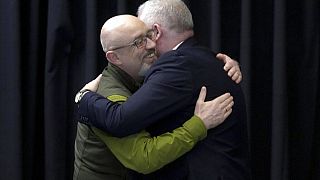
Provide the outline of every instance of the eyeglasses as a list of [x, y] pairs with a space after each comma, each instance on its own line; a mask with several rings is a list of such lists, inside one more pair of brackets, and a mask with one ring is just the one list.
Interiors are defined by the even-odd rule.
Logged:
[[123, 46], [119, 46], [114, 48], [109, 49], [111, 52], [111, 50], [115, 50], [131, 46], [135, 45], [133, 46], [135, 46], [139, 49], [145, 47], [147, 43], [147, 38], [153, 41], [155, 40], [155, 33], [154, 29], [150, 29], [146, 32], [147, 33], [135, 39], [133, 42]]

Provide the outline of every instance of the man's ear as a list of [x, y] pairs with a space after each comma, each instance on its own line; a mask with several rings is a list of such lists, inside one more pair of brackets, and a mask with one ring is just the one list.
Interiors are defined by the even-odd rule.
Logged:
[[155, 40], [157, 40], [161, 37], [162, 33], [160, 26], [160, 25], [155, 23], [155, 24], [152, 25], [153, 30], [154, 28], [155, 34]]
[[121, 65], [122, 63], [119, 58], [116, 52], [114, 51], [107, 51], [106, 53], [106, 57], [109, 62], [116, 65]]

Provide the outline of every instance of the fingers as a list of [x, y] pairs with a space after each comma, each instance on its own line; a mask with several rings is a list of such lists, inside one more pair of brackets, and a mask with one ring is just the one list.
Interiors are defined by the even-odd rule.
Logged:
[[224, 111], [224, 119], [225, 119], [231, 114], [233, 105], [234, 105], [233, 96], [230, 95], [228, 98], [224, 99], [224, 101], [222, 101], [220, 105], [221, 109], [225, 110]]
[[228, 71], [228, 76], [231, 77], [234, 75], [241, 75], [241, 72], [239, 66], [237, 62], [233, 60], [230, 60], [234, 62], [227, 62], [225, 66], [225, 67], [228, 66], [228, 70], [224, 69], [227, 71]]
[[227, 62], [227, 58], [230, 58], [226, 55], [221, 53], [219, 53], [216, 55], [216, 59], [217, 58], [225, 63]]
[[232, 78], [231, 79], [237, 83], [240, 83], [242, 79], [242, 75], [240, 70], [238, 66], [235, 66], [231, 68], [228, 72], [228, 76]]
[[233, 60], [228, 56], [224, 54], [220, 53], [219, 52], [216, 56], [219, 60], [223, 61], [225, 64], [223, 68], [225, 71], [228, 71], [233, 67], [237, 65], [237, 62], [234, 60]]
[[232, 67], [228, 72], [228, 76], [231, 77], [237, 73], [237, 69], [234, 67]]
[[221, 104], [221, 108], [225, 109], [226, 110], [231, 109], [234, 104], [233, 99], [232, 95], [231, 97], [230, 95], [229, 97], [225, 99], [225, 100], [220, 103]]
[[[238, 84], [242, 81], [242, 77], [241, 73], [237, 75], [239, 76], [234, 78], [235, 80], [234, 81]], [[233, 79], [233, 78], [232, 77], [232, 79]]]
[[223, 102], [221, 104], [221, 108], [224, 109], [224, 115], [223, 113], [224, 121], [232, 112], [232, 108], [234, 104], [233, 97], [231, 96]]
[[230, 75], [231, 79], [237, 83], [237, 84], [241, 82], [242, 78], [242, 73], [241, 75], [240, 69], [238, 72], [237, 70], [234, 74]]
[[229, 94], [231, 93], [226, 93], [222, 95], [221, 95], [213, 100], [217, 102], [219, 103], [222, 103], [226, 101], [228, 98], [233, 97]]
[[229, 110], [225, 112], [224, 117], [225, 120], [232, 112], [232, 108], [230, 109]]
[[227, 71], [231, 68], [235, 66], [238, 66], [238, 62], [235, 60], [234, 60], [227, 55], [225, 54], [219, 53], [216, 55], [216, 59], [217, 58], [225, 63], [224, 70]]
[[196, 104], [194, 114], [200, 118], [203, 122], [207, 129], [210, 129], [215, 127], [222, 123], [226, 118], [227, 117], [231, 114], [233, 105], [234, 105], [233, 98], [230, 94], [231, 93], [226, 93], [212, 100], [208, 101], [204, 101], [206, 96], [206, 88], [202, 87]]
[[228, 72], [228, 76], [234, 81], [238, 84], [239, 83], [242, 81], [242, 76], [239, 64], [236, 60], [234, 60], [228, 56], [224, 54], [220, 53], [219, 52], [216, 56], [219, 60], [223, 61], [225, 64], [223, 68], [224, 70]]
[[[224, 111], [224, 119], [225, 119], [231, 114], [233, 105], [234, 105], [233, 96], [230, 95], [230, 93], [226, 93], [216, 98], [211, 102], [214, 103], [218, 103], [220, 104], [220, 108]], [[215, 101], [217, 102], [214, 102]]]
[[206, 88], [207, 87], [203, 86], [200, 91], [200, 92], [197, 102], [204, 102], [205, 101], [206, 93]]

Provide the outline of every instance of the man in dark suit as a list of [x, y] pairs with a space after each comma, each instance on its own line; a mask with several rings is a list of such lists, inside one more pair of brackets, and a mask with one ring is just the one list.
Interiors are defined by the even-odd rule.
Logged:
[[[146, 129], [154, 136], [171, 130], [181, 125], [184, 121], [192, 116], [198, 93], [202, 86], [206, 86], [208, 90], [207, 98], [213, 98], [225, 92], [230, 92], [234, 98], [234, 105], [233, 112], [225, 123], [214, 129], [209, 131], [207, 138], [197, 144], [193, 150], [177, 160], [152, 174], [139, 178], [154, 179], [184, 179], [243, 180], [250, 179], [249, 154], [245, 102], [241, 87], [232, 82], [222, 70], [222, 63], [214, 59], [215, 55], [209, 50], [199, 45], [194, 38], [192, 16], [185, 4], [180, 0], [149, 0], [139, 7], [138, 17], [156, 32], [156, 48], [161, 55], [147, 73], [144, 83], [141, 88], [122, 105], [114, 104], [102, 97], [91, 92], [85, 94], [79, 104], [79, 111], [80, 121], [97, 127], [115, 135], [121, 137]], [[166, 121], [157, 121], [161, 119], [166, 119]]]

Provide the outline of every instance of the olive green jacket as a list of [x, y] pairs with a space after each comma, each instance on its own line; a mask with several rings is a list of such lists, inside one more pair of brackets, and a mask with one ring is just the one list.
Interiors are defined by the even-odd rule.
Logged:
[[[93, 127], [91, 128], [83, 124], [78, 123], [77, 135], [75, 143], [75, 164], [74, 179], [122, 179], [130, 179], [126, 167], [140, 173], [147, 174], [157, 170], [176, 159], [190, 150], [197, 142], [205, 137], [207, 132], [205, 126], [198, 117], [194, 116], [184, 123], [182, 127], [178, 128], [173, 131], [152, 138], [149, 133], [145, 131], [122, 138], [113, 137], [105, 132]], [[109, 65], [103, 72], [103, 76], [99, 85], [98, 93], [117, 103], [122, 103], [138, 89], [139, 85], [125, 72], [113, 65]]]

